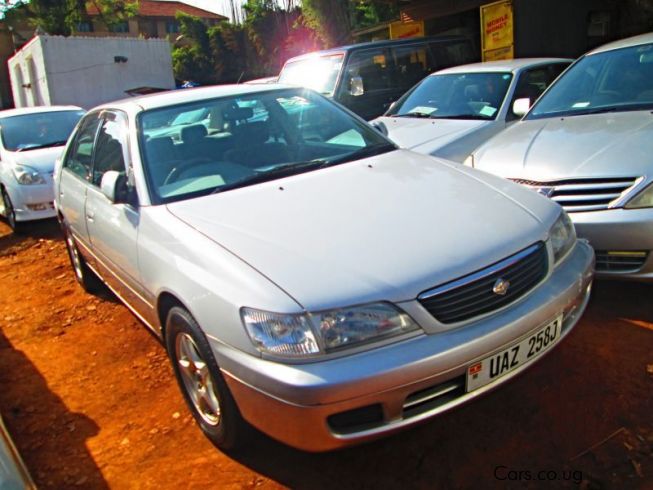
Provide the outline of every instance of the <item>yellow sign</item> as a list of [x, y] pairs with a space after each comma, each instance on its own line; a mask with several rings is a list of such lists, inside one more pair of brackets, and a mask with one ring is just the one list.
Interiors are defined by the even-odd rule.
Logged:
[[513, 17], [512, 2], [509, 0], [504, 0], [480, 7], [481, 27], [482, 57], [483, 61], [506, 59], [512, 59], [514, 54]]
[[424, 37], [424, 21], [404, 22], [398, 21], [400, 22], [394, 22], [390, 24], [390, 39], [402, 39], [416, 37]]

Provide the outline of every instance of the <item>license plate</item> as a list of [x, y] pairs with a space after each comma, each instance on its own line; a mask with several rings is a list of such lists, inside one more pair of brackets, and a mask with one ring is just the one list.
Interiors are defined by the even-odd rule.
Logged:
[[562, 314], [536, 332], [524, 338], [520, 341], [488, 357], [469, 366], [467, 370], [467, 392], [472, 391], [492, 382], [504, 375], [533, 360], [558, 342], [561, 334]]

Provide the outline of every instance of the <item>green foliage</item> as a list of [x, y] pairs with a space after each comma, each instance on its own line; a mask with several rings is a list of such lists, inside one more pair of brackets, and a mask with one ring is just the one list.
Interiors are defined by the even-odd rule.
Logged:
[[273, 0], [248, 0], [244, 8], [245, 20], [242, 26], [224, 22], [208, 29], [200, 19], [181, 14], [178, 17], [182, 38], [173, 52], [173, 67], [176, 78], [180, 80], [191, 80], [201, 84], [230, 83], [278, 74], [285, 60], [301, 53], [322, 47], [315, 34], [305, 23], [300, 9], [294, 8], [290, 11], [280, 9]]
[[[75, 32], [79, 23], [89, 18], [86, 10], [87, 4], [85, 0], [25, 0], [16, 3], [11, 6], [3, 6], [6, 21], [9, 25], [26, 20], [32, 25], [41, 29], [49, 34], [68, 36]], [[138, 2], [129, 0], [92, 0], [88, 3], [97, 8], [99, 18], [109, 27], [125, 21], [138, 12]]]
[[307, 25], [315, 31], [325, 45], [329, 47], [345, 44], [350, 40], [351, 26], [351, 2], [347, 0], [303, 0], [302, 5], [303, 12], [306, 19]]

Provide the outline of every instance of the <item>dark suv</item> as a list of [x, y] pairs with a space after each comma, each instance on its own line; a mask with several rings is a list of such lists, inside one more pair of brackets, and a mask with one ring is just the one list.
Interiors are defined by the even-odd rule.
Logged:
[[470, 40], [460, 36], [442, 36], [437, 37], [414, 38], [403, 40], [379, 41], [341, 47], [311, 53], [290, 59], [285, 64], [279, 76], [278, 82], [309, 87], [335, 100], [366, 119], [372, 119], [384, 113], [391, 103], [396, 100], [415, 84], [433, 71], [461, 64], [477, 61]]

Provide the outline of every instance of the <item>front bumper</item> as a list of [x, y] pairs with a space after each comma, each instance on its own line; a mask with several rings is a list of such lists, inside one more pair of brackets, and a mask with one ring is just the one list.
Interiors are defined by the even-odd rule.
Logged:
[[54, 191], [52, 182], [50, 181], [45, 184], [33, 185], [17, 185], [9, 187], [7, 189], [16, 213], [16, 220], [20, 222], [27, 221], [51, 218], [56, 216], [56, 212], [54, 206]]
[[569, 213], [570, 217], [574, 223], [578, 236], [587, 239], [596, 251], [604, 252], [613, 251], [617, 253], [631, 252], [644, 252], [648, 254], [646, 258], [632, 267], [617, 267], [618, 270], [603, 270], [597, 265], [597, 278], [613, 278], [624, 279], [653, 280], [653, 209], [626, 209], [619, 208], [610, 210], [578, 213]]
[[[580, 240], [568, 257], [530, 294], [498, 313], [462, 327], [435, 334], [421, 336], [358, 354], [326, 361], [292, 365], [277, 363], [257, 358], [211, 340], [212, 346], [227, 382], [244, 418], [260, 430], [289, 445], [308, 451], [324, 451], [380, 437], [410, 426], [463, 403], [509, 380], [532, 363], [527, 363], [493, 382], [474, 391], [466, 392], [452, 386], [464, 378], [469, 364], [504, 348], [563, 313], [562, 337], [566, 336], [576, 324], [587, 305], [593, 273], [594, 256], [591, 246]], [[438, 390], [444, 392], [443, 396], [414, 410], [407, 401]], [[362, 423], [347, 425], [348, 418]]]

